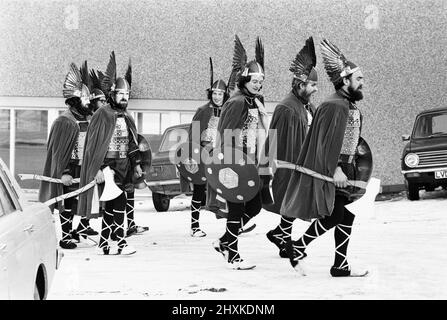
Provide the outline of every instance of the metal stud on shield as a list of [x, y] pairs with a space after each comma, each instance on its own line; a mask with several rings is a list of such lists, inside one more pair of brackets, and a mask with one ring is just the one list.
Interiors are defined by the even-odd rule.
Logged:
[[186, 142], [178, 146], [175, 152], [176, 158], [176, 165], [180, 173], [187, 181], [198, 185], [202, 185], [206, 183], [205, 170], [203, 161], [202, 157], [205, 155], [206, 157], [206, 152], [202, 152], [202, 149], [199, 144]]
[[254, 198], [259, 191], [260, 185], [260, 181], [257, 168], [253, 161], [239, 149], [234, 149], [228, 148], [226, 155], [216, 150], [213, 155], [205, 166], [205, 174], [209, 185], [223, 198], [231, 202], [240, 203], [248, 201]]

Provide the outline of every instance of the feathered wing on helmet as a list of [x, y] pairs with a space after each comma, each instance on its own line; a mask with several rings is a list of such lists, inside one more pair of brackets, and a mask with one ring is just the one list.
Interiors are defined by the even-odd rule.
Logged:
[[314, 44], [313, 37], [309, 37], [306, 41], [304, 46], [299, 52], [296, 56], [291, 65], [289, 69], [293, 74], [295, 78], [300, 80], [304, 82], [308, 80], [317, 81], [317, 73], [315, 69], [316, 63], [316, 59], [315, 48]]
[[127, 69], [124, 77], [127, 82], [128, 82], [130, 88], [132, 84], [132, 73], [131, 58], [129, 58], [128, 67]]
[[257, 37], [256, 41], [255, 52], [255, 59], [257, 63], [259, 63], [262, 68], [263, 73], [264, 71], [264, 48], [261, 41], [260, 37]]
[[102, 91], [107, 95], [105, 96], [110, 97], [110, 93], [113, 91], [119, 91], [123, 90], [130, 93], [130, 85], [132, 81], [132, 73], [131, 60], [129, 59], [128, 67], [124, 77], [117, 77], [116, 66], [116, 60], [114, 51], [112, 51], [110, 57], [103, 79], [101, 81], [101, 85]]
[[115, 54], [112, 50], [109, 60], [103, 79], [101, 81], [101, 88], [104, 93], [108, 96], [109, 96], [111, 91], [115, 88], [112, 87], [115, 85], [116, 81], [116, 63]]
[[214, 76], [213, 69], [213, 64], [212, 59], [213, 58], [209, 57], [210, 63], [210, 90], [212, 87], [214, 82], [213, 80]]
[[104, 79], [105, 75], [102, 71], [98, 70], [97, 71], [98, 76], [100, 83], [100, 88], [101, 86], [102, 80]]
[[83, 84], [81, 73], [77, 66], [73, 63], [70, 64], [70, 69], [65, 78], [63, 89], [63, 95], [66, 99], [74, 97], [80, 97], [88, 92], [88, 87]]
[[93, 69], [91, 69], [89, 73], [92, 83], [92, 87], [94, 88], [101, 89], [101, 81], [100, 74], [99, 76], [100, 71], [96, 71]]
[[228, 80], [228, 93], [230, 94], [235, 90], [237, 77], [238, 71], [236, 70], [232, 70], [230, 76]]
[[347, 60], [339, 48], [337, 47], [327, 39], [323, 39], [323, 40], [320, 44], [325, 69], [330, 79], [330, 81], [334, 83], [338, 81], [340, 78], [348, 76], [353, 73], [359, 69], [355, 64]]
[[90, 77], [87, 62], [87, 60], [85, 60], [81, 66], [80, 69], [81, 78], [84, 85], [85, 84], [87, 86], [90, 92], [92, 91], [93, 87], [92, 81]]
[[106, 98], [105, 97], [105, 95], [101, 89], [101, 81], [104, 76], [104, 74], [100, 71], [96, 71], [92, 68], [89, 73], [92, 84], [91, 97], [92, 100], [101, 98], [102, 97]]
[[212, 58], [211, 57], [209, 58], [210, 64], [210, 86], [207, 90], [208, 95], [208, 99], [212, 99], [213, 90], [214, 91], [219, 90], [223, 92], [224, 94], [224, 102], [228, 97], [228, 87], [224, 80], [220, 79], [214, 81], [214, 71]]
[[[232, 65], [232, 74], [235, 73], [234, 82], [229, 84], [230, 89], [235, 87], [235, 82], [237, 82], [239, 75], [244, 70], [245, 66], [247, 63], [247, 56], [246, 51], [237, 35], [235, 35], [234, 46], [233, 58]], [[231, 78], [230, 76], [230, 80], [232, 80]]]

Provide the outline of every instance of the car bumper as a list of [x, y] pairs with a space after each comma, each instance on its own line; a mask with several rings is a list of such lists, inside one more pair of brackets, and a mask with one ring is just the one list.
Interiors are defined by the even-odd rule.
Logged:
[[179, 179], [171, 179], [173, 180], [169, 180], [153, 181], [147, 182], [147, 185], [152, 192], [166, 195], [171, 196], [176, 196], [183, 193], [188, 194], [184, 192], [183, 192], [181, 188], [181, 185]]
[[435, 185], [447, 185], [447, 177], [442, 179], [435, 179], [435, 171], [447, 171], [447, 167], [441, 167], [439, 168], [420, 168], [405, 170], [401, 171], [405, 178], [405, 179], [414, 183], [429, 183]]
[[180, 182], [179, 179], [172, 179], [170, 180], [152, 181], [146, 181], [146, 185], [150, 188], [152, 187], [165, 186], [178, 184], [179, 186]]

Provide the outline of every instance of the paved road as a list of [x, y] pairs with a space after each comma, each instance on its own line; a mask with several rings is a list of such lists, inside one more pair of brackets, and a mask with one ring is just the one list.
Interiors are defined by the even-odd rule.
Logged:
[[[447, 191], [437, 191], [429, 195], [422, 195], [422, 201], [411, 202], [402, 197], [376, 203], [374, 216], [357, 216], [350, 244], [349, 260], [352, 265], [367, 266], [372, 273], [366, 278], [336, 279], [330, 277], [328, 271], [332, 263], [334, 247], [332, 231], [323, 236], [308, 247], [307, 267], [310, 271], [307, 277], [299, 277], [290, 267], [286, 260], [279, 258], [276, 248], [265, 238], [265, 233], [278, 223], [279, 216], [263, 211], [253, 220], [257, 225], [254, 231], [241, 237], [239, 246], [242, 257], [258, 265], [252, 271], [236, 271], [226, 269], [224, 261], [211, 247], [212, 241], [219, 237], [225, 228], [225, 221], [216, 219], [211, 212], [202, 213], [201, 224], [209, 236], [202, 238], [190, 238], [189, 233], [189, 198], [176, 199], [168, 213], [156, 213], [149, 198], [139, 197], [136, 203], [136, 219], [138, 224], [151, 226], [147, 233], [128, 238], [128, 242], [137, 248], [138, 252], [132, 256], [97, 256], [93, 248], [80, 248], [66, 252], [48, 299], [255, 299], [447, 299], [447, 249]], [[297, 238], [308, 226], [307, 222], [295, 221], [293, 237]], [[99, 221], [91, 221], [95, 229], [99, 229]]]

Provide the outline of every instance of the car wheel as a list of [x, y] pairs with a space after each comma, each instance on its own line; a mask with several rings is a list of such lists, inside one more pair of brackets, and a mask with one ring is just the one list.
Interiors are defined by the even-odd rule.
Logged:
[[407, 184], [407, 197], [408, 199], [413, 201], [414, 200], [419, 200], [419, 189], [417, 185], [409, 182]]
[[163, 194], [157, 193], [152, 193], [152, 197], [154, 206], [157, 211], [160, 212], [164, 212], [168, 210], [169, 208], [170, 203], [170, 199], [169, 196]]
[[46, 277], [42, 268], [43, 267], [39, 267], [38, 274], [37, 272], [34, 288], [34, 300], [45, 300], [47, 295]]

